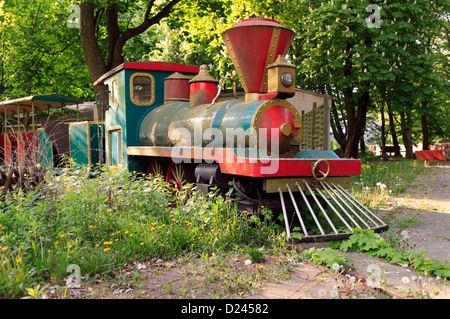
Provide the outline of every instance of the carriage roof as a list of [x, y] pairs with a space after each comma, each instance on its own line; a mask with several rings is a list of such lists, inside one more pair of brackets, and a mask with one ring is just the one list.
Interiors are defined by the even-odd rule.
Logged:
[[58, 108], [63, 107], [67, 105], [78, 104], [83, 103], [80, 99], [73, 97], [66, 96], [59, 94], [47, 94], [43, 95], [37, 95], [31, 96], [10, 100], [0, 102], [0, 116], [5, 114], [9, 115], [17, 113], [17, 106], [22, 110], [32, 111], [33, 106], [35, 111], [51, 108]]

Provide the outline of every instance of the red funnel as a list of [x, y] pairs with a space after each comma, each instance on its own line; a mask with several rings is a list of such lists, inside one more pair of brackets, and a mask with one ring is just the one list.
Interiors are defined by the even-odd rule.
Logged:
[[269, 19], [254, 18], [242, 20], [232, 27], [223, 32], [222, 36], [244, 89], [248, 93], [263, 93], [267, 92], [267, 73], [266, 66], [274, 62], [279, 55], [285, 56], [294, 35], [294, 31], [282, 26], [279, 22]]

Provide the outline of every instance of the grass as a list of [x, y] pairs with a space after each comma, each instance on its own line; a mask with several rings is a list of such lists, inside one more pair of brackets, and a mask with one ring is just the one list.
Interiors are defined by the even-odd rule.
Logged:
[[368, 161], [362, 158], [362, 167], [360, 176], [352, 176], [352, 194], [365, 205], [375, 207], [380, 204], [385, 204], [388, 200], [390, 196], [404, 192], [412, 182], [425, 168], [430, 166], [430, 163], [426, 161], [400, 159], [393, 161], [384, 161], [376, 160]]
[[45, 184], [26, 193], [22, 191], [11, 193], [0, 202], [0, 296], [4, 298], [17, 298], [25, 295], [28, 288], [47, 282], [62, 284], [67, 275], [68, 266], [74, 264], [79, 266], [83, 276], [88, 277], [96, 274], [109, 275], [115, 268], [128, 262], [157, 258], [170, 259], [190, 252], [200, 254], [228, 251], [240, 247], [260, 247], [264, 244], [269, 249], [282, 249], [285, 244], [284, 237], [270, 226], [268, 222], [255, 216], [250, 219], [238, 213], [232, 201], [222, 196], [212, 193], [205, 196], [187, 187], [175, 195], [160, 178], [137, 178], [131, 173], [104, 169], [94, 178], [87, 167], [76, 169], [64, 169], [59, 175], [48, 174]]

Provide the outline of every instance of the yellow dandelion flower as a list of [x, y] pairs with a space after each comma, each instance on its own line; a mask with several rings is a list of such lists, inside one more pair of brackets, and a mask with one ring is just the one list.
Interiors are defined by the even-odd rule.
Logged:
[[130, 231], [125, 231], [125, 234], [128, 234], [129, 232]]
[[260, 269], [263, 269], [265, 267], [262, 265], [260, 265]]
[[64, 238], [65, 237], [64, 233], [63, 235], [60, 235], [60, 238]]
[[130, 223], [129, 226], [132, 226], [133, 224], [134, 223]]
[[134, 234], [130, 234], [129, 237], [132, 237], [133, 235]]
[[96, 244], [95, 247], [98, 247], [99, 245], [100, 244]]
[[110, 242], [104, 242], [104, 245], [111, 245], [112, 244], [111, 240]]
[[150, 230], [152, 231], [156, 229], [154, 228], [153, 226]]
[[104, 248], [103, 251], [105, 252], [107, 252], [111, 249], [109, 248]]
[[116, 243], [118, 240], [119, 239], [115, 239]]
[[111, 232], [111, 236], [114, 236], [116, 234], [112, 233]]
[[21, 263], [21, 259], [19, 258], [18, 258], [14, 261], [17, 263]]
[[7, 251], [8, 247], [6, 246], [2, 248], [2, 251]]
[[49, 253], [52, 251], [50, 250], [46, 251]]
[[141, 246], [144, 245], [144, 242], [141, 242], [140, 244]]
[[91, 225], [88, 227], [92, 229], [93, 227], [93, 225]]
[[70, 249], [74, 246], [71, 245], [66, 246]]

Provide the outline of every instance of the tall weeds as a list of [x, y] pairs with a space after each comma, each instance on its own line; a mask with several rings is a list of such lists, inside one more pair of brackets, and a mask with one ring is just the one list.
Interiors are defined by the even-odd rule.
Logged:
[[[269, 221], [259, 217], [248, 218], [238, 213], [230, 199], [212, 192], [205, 196], [188, 186], [175, 195], [159, 177], [139, 178], [132, 174], [117, 170], [100, 169], [96, 174], [88, 167], [65, 168], [57, 172], [48, 172], [45, 183], [26, 192], [19, 189], [6, 195], [0, 205], [0, 297], [13, 298], [26, 294], [26, 288], [48, 281], [62, 283], [68, 275], [67, 267], [72, 264], [78, 265], [84, 277], [96, 274], [107, 275], [116, 267], [127, 262], [155, 258], [169, 258], [189, 252], [205, 253], [223, 251], [245, 246], [282, 247], [285, 241], [273, 228], [269, 227]], [[178, 205], [166, 205], [172, 201], [177, 201]]]

